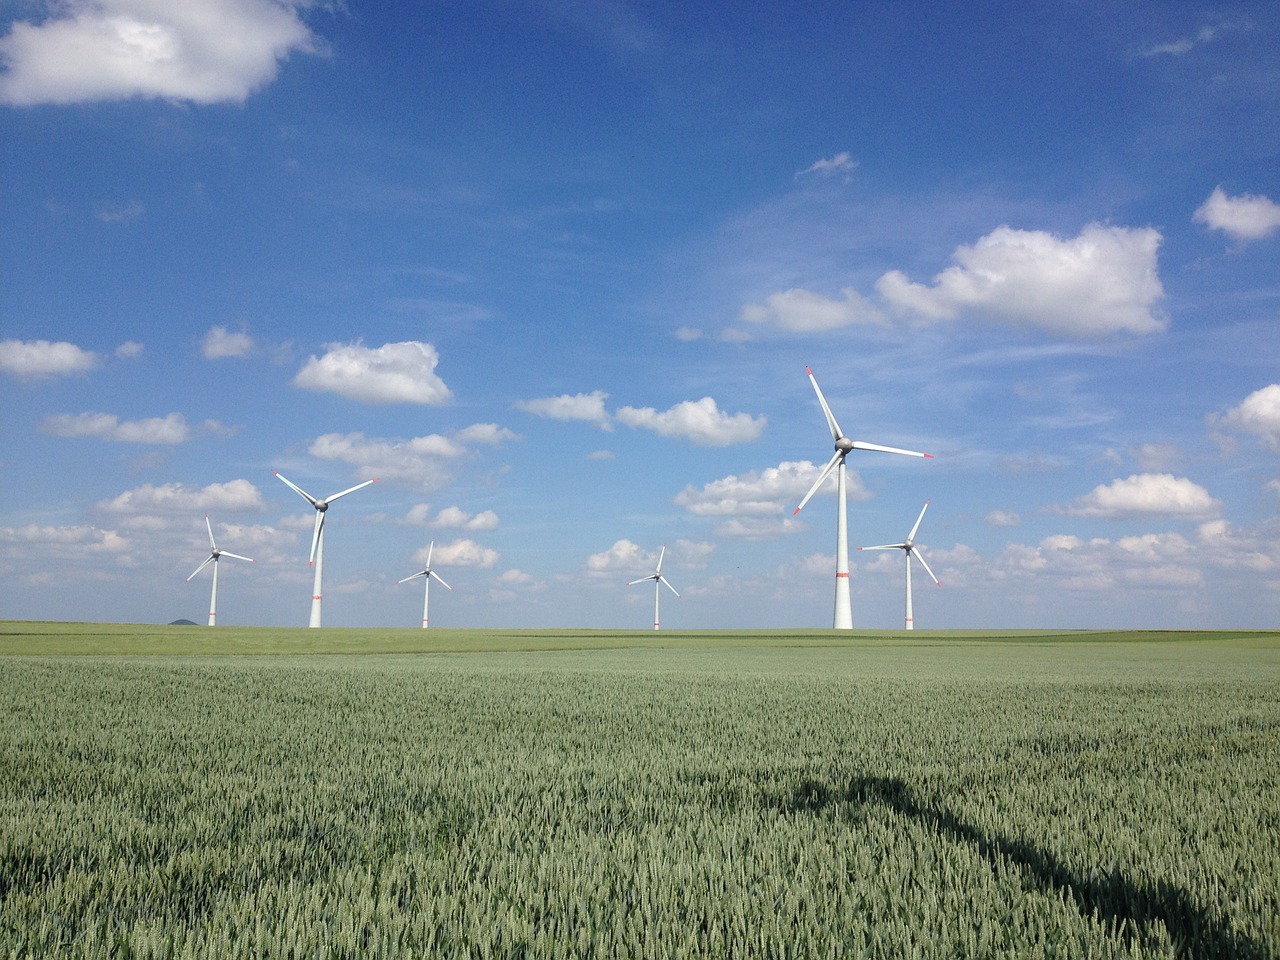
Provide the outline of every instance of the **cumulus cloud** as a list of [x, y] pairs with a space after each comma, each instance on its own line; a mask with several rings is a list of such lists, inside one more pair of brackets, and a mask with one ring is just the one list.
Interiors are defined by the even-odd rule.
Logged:
[[128, 549], [130, 542], [113, 530], [105, 530], [92, 526], [81, 525], [59, 526], [43, 526], [29, 524], [21, 527], [0, 526], [0, 541], [16, 545], [30, 545], [59, 555], [80, 554], [91, 556], [99, 554], [119, 554]]
[[479, 424], [460, 431], [453, 437], [433, 434], [402, 440], [395, 440], [367, 437], [361, 432], [324, 434], [316, 438], [309, 447], [309, 453], [319, 459], [346, 463], [355, 467], [355, 473], [361, 480], [376, 477], [425, 492], [439, 489], [452, 479], [452, 465], [471, 452], [469, 444], [493, 445], [517, 436], [491, 424]]
[[493, 510], [485, 510], [475, 514], [471, 514], [456, 506], [445, 507], [433, 516], [430, 504], [417, 504], [408, 511], [405, 518], [406, 523], [413, 526], [452, 529], [463, 529], [471, 531], [489, 531], [499, 528], [499, 516]]
[[314, 51], [313, 36], [297, 15], [300, 3], [289, 0], [202, 0], [198, 4], [161, 0], [66, 0], [53, 6], [54, 14], [40, 22], [17, 21], [0, 41], [0, 61], [6, 69], [0, 76], [0, 102], [18, 106], [158, 98], [197, 103], [239, 102], [274, 79], [280, 62], [294, 51]]
[[[490, 548], [484, 547], [469, 539], [461, 539], [446, 543], [436, 543], [432, 557], [433, 564], [464, 567], [492, 568], [500, 558], [500, 553]], [[427, 548], [421, 548], [415, 556], [417, 562], [425, 564], [426, 560]]]
[[809, 174], [825, 177], [843, 175], [846, 183], [858, 164], [852, 158], [849, 152], [841, 152], [828, 159], [819, 159], [809, 167], [795, 173], [796, 180]]
[[1219, 418], [1220, 422], [1230, 427], [1255, 436], [1270, 450], [1280, 451], [1280, 384], [1272, 384], [1251, 393], [1242, 403]]
[[201, 346], [203, 356], [210, 360], [243, 357], [251, 353], [254, 346], [253, 338], [246, 332], [231, 332], [224, 326], [214, 326], [206, 333]]
[[623, 571], [629, 572], [645, 568], [652, 569], [657, 563], [658, 551], [647, 551], [628, 539], [617, 540], [608, 550], [590, 555], [586, 561], [586, 568], [592, 574], [606, 574]]
[[397, 403], [442, 404], [451, 398], [451, 392], [435, 372], [439, 357], [431, 344], [417, 341], [384, 344], [377, 348], [368, 348], [359, 343], [327, 345], [327, 352], [321, 357], [311, 356], [293, 380], [294, 385], [307, 389], [331, 392], [366, 403], [385, 404]]
[[608, 393], [598, 390], [593, 392], [517, 401], [516, 408], [534, 415], [555, 420], [588, 422], [604, 430], [612, 429], [610, 417], [603, 405]]
[[164, 417], [149, 418], [131, 421], [122, 421], [114, 414], [87, 412], [79, 414], [60, 414], [47, 417], [40, 426], [43, 431], [52, 435], [69, 438], [93, 437], [104, 440], [135, 443], [175, 445], [187, 441], [190, 429], [180, 413], [171, 413]]
[[65, 341], [52, 342], [45, 340], [24, 341], [13, 339], [0, 342], [0, 371], [24, 379], [38, 379], [84, 373], [97, 367], [100, 361], [98, 355]]
[[769, 295], [763, 304], [746, 304], [741, 308], [740, 317], [743, 321], [760, 324], [771, 324], [793, 333], [811, 333], [828, 331], [852, 325], [881, 324], [885, 319], [881, 311], [851, 288], [844, 288], [843, 299], [832, 299], [804, 289], [793, 289]]
[[992, 510], [987, 513], [984, 519], [987, 524], [992, 527], [999, 528], [1015, 527], [1021, 525], [1021, 518], [1016, 512], [1012, 511]]
[[[698, 488], [690, 484], [676, 496], [673, 501], [694, 516], [718, 519], [716, 532], [719, 536], [744, 539], [759, 539], [775, 537], [800, 528], [792, 518], [793, 510], [817, 477], [822, 467], [806, 460], [795, 462], [788, 461], [762, 470], [727, 476]], [[848, 470], [846, 476], [848, 496], [855, 501], [871, 499], [871, 495], [862, 484], [856, 471]], [[834, 492], [835, 482], [825, 484], [827, 490]]]
[[664, 436], [682, 438], [703, 446], [725, 446], [754, 440], [760, 436], [767, 422], [765, 416], [753, 417], [745, 413], [730, 415], [719, 410], [713, 397], [705, 397], [700, 400], [682, 402], [661, 413], [651, 408], [621, 407], [615, 417], [621, 422], [633, 428], [651, 430]]
[[954, 264], [935, 277], [932, 287], [912, 282], [900, 271], [889, 271], [876, 282], [877, 291], [897, 310], [932, 320], [951, 319], [966, 314], [1015, 327], [1035, 328], [1057, 335], [1078, 338], [1103, 337], [1120, 333], [1146, 334], [1164, 331], [1167, 322], [1154, 311], [1164, 292], [1157, 272], [1157, 254], [1162, 235], [1152, 228], [1131, 229], [1090, 224], [1075, 238], [1063, 240], [1043, 231], [1027, 231], [1001, 226], [971, 246], [960, 246], [953, 255]]
[[1249, 194], [1228, 196], [1219, 185], [1211, 194], [1201, 207], [1196, 210], [1193, 219], [1211, 229], [1221, 230], [1236, 240], [1243, 242], [1260, 239], [1280, 228], [1280, 206], [1265, 196]]
[[1101, 484], [1088, 494], [1077, 499], [1065, 512], [1075, 516], [1112, 519], [1142, 516], [1156, 516], [1190, 518], [1203, 518], [1218, 513], [1222, 505], [1202, 487], [1190, 480], [1164, 473], [1147, 473], [1116, 480], [1109, 484]]
[[98, 504], [101, 509], [111, 513], [128, 514], [175, 510], [208, 512], [212, 510], [242, 511], [263, 509], [265, 505], [258, 489], [247, 479], [238, 479], [224, 483], [215, 483], [200, 487], [176, 482], [157, 486], [146, 484], [124, 492], [112, 499]]

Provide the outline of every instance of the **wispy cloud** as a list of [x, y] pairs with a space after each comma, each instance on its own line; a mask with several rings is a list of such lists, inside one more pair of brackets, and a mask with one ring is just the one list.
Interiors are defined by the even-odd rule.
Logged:
[[141, 98], [158, 98], [198, 103], [239, 102], [275, 78], [279, 63], [294, 51], [313, 51], [316, 47], [311, 33], [298, 16], [299, 2], [264, 0], [203, 0], [199, 3], [155, 3], [142, 0], [68, 0], [55, 6], [56, 15], [39, 23], [18, 21], [0, 41], [0, 60], [8, 67], [0, 77], [0, 101], [13, 105], [62, 104]]
[[203, 356], [209, 360], [244, 357], [250, 354], [254, 348], [253, 338], [245, 331], [231, 332], [224, 326], [219, 325], [211, 328], [202, 340], [201, 347]]
[[810, 166], [794, 174], [796, 179], [811, 175], [827, 177], [834, 176], [843, 176], [847, 182], [858, 165], [852, 158], [850, 152], [841, 152], [828, 159], [819, 159]]
[[47, 417], [40, 426], [43, 431], [53, 435], [68, 438], [94, 438], [112, 441], [148, 444], [181, 444], [189, 438], [190, 430], [181, 413], [171, 413], [165, 416], [128, 421], [123, 421], [114, 414], [94, 412], [78, 414], [58, 414]]
[[848, 326], [864, 324], [884, 324], [885, 314], [851, 287], [842, 291], [843, 299], [833, 299], [805, 289], [793, 289], [769, 295], [762, 304], [746, 304], [741, 308], [740, 318], [748, 323], [771, 324], [789, 332], [800, 333], [826, 332]]
[[596, 390], [590, 393], [567, 394], [558, 396], [517, 401], [515, 405], [517, 409], [538, 416], [554, 420], [587, 422], [605, 430], [612, 430], [611, 418], [605, 408], [604, 402], [609, 395], [603, 391]]
[[467, 456], [474, 445], [491, 446], [518, 438], [516, 434], [492, 424], [478, 424], [448, 436], [433, 434], [399, 440], [371, 437], [360, 432], [323, 434], [310, 443], [308, 452], [317, 459], [350, 464], [359, 479], [377, 478], [415, 490], [426, 492], [440, 489], [454, 478], [454, 465]]

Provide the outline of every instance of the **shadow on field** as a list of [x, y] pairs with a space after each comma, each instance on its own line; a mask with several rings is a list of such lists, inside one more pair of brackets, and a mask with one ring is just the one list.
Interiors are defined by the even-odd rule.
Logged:
[[986, 833], [960, 819], [951, 811], [922, 803], [904, 781], [890, 777], [861, 777], [851, 781], [843, 791], [827, 783], [810, 780], [797, 789], [786, 806], [797, 812], [816, 812], [841, 802], [863, 805], [878, 803], [913, 819], [951, 840], [974, 847], [995, 869], [1011, 866], [1019, 870], [1046, 893], [1071, 899], [1084, 917], [1097, 917], [1131, 943], [1155, 923], [1163, 923], [1178, 956], [1192, 960], [1265, 960], [1271, 955], [1264, 946], [1235, 931], [1222, 920], [1197, 904], [1187, 892], [1166, 881], [1138, 882], [1118, 872], [1081, 874], [1061, 862], [1054, 854], [1024, 842]]

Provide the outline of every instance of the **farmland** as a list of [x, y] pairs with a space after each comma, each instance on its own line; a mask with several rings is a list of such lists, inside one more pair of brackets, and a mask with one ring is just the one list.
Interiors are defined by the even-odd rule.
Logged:
[[1280, 634], [999, 634], [674, 633], [254, 630], [0, 623], [0, 956], [850, 957], [1280, 957]]

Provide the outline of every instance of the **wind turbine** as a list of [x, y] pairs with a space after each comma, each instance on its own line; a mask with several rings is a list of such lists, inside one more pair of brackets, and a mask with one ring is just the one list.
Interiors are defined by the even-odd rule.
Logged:
[[874, 546], [858, 547], [862, 550], [901, 549], [905, 554], [906, 576], [906, 598], [905, 629], [914, 630], [912, 602], [912, 570], [911, 559], [913, 555], [918, 560], [935, 583], [940, 586], [939, 582], [915, 544], [914, 539], [930, 501], [926, 501], [915, 524], [904, 542], [900, 543]]
[[423, 570], [398, 581], [398, 585], [423, 576], [425, 583], [422, 625], [424, 629], [428, 627], [428, 611], [430, 582], [433, 577], [451, 591], [452, 589], [431, 567], [431, 558], [434, 546], [434, 539], [429, 546], [427, 559]]
[[278, 478], [311, 504], [316, 511], [316, 521], [311, 545], [310, 562], [314, 569], [313, 589], [309, 627], [316, 628], [321, 627], [322, 576], [325, 515], [331, 503], [337, 499], [376, 482], [377, 478], [364, 482], [323, 499], [316, 499], [276, 471], [273, 471]]
[[634, 585], [652, 580], [655, 584], [655, 597], [654, 630], [658, 630], [660, 626], [659, 608], [660, 594], [660, 585], [665, 584], [679, 599], [680, 595], [661, 573], [662, 560], [665, 554], [665, 545], [663, 545], [660, 554], [655, 572], [648, 576], [629, 582], [628, 585]]
[[218, 578], [218, 560], [224, 556], [254, 562], [251, 558], [244, 557], [227, 551], [222, 551], [217, 548], [208, 515], [206, 513], [205, 518], [210, 541], [211, 555], [183, 582], [190, 582], [206, 565], [213, 563], [212, 586], [208, 624], [212, 626], [216, 625], [216, 613]]
[[933, 455], [868, 442], [851, 440], [844, 435], [822, 393], [811, 370], [806, 366], [806, 372], [812, 384], [824, 413], [835, 445], [835, 452], [793, 514], [799, 513], [833, 470], [837, 470], [837, 500], [836, 580], [833, 625], [834, 629], [853, 629], [849, 583], [845, 458], [853, 450], [882, 452], [929, 458]]

